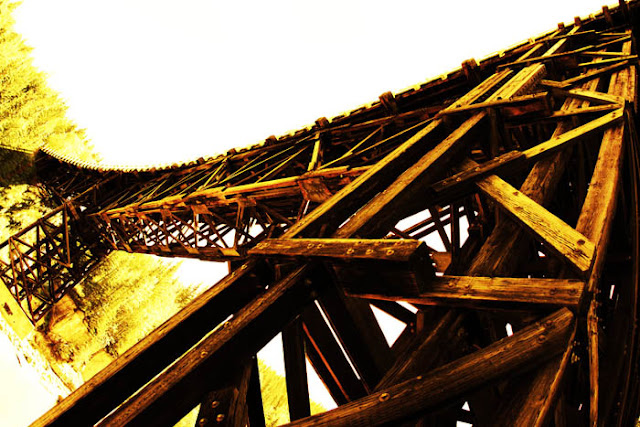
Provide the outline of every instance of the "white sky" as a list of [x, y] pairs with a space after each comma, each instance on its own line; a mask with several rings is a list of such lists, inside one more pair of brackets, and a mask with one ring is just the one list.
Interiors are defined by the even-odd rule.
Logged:
[[[108, 163], [146, 164], [182, 160], [223, 152], [232, 147], [252, 145], [272, 134], [278, 135], [372, 101], [387, 90], [396, 92], [457, 68], [464, 59], [480, 58], [556, 27], [558, 22], [573, 22], [573, 16], [599, 12], [604, 0], [472, 1], [321, 1], [312, 2], [290, 1], [122, 0], [105, 1], [69, 0], [25, 0], [16, 13], [17, 29], [34, 49], [35, 64], [50, 75], [50, 85], [62, 94], [70, 108], [70, 117], [87, 130], [94, 145]], [[24, 399], [18, 391], [0, 399], [1, 425], [21, 425], [25, 422], [8, 414], [13, 410], [19, 412]], [[9, 387], [4, 379], [2, 389], [21, 387], [17, 379]], [[6, 369], [15, 369], [6, 364], [0, 366], [4, 378]]]
[[252, 145], [273, 134], [279, 135], [374, 100], [386, 90], [397, 91], [458, 67], [465, 58], [479, 58], [555, 27], [558, 22], [601, 10], [602, 0], [520, 2], [516, 1], [337, 1], [305, 2], [290, 0], [254, 1], [168, 0], [117, 0], [106, 2], [79, 0], [25, 0], [17, 14], [17, 28], [33, 47], [37, 65], [50, 74], [50, 84], [67, 98], [71, 117], [88, 130], [94, 144], [108, 163], [141, 163], [166, 162], [219, 153], [233, 147]]

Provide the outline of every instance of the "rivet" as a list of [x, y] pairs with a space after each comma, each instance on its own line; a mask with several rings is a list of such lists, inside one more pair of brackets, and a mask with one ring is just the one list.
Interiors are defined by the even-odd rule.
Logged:
[[211, 407], [214, 408], [218, 407], [220, 404], [220, 402], [218, 401], [214, 401], [211, 403]]
[[386, 251], [386, 254], [390, 256], [391, 255], [393, 255], [395, 251], [392, 249], [390, 249]]
[[373, 253], [373, 250], [371, 249], [367, 249], [366, 252], [367, 255], [369, 255]]
[[218, 422], [222, 422], [225, 418], [225, 415], [223, 414], [218, 414], [216, 418], [217, 423]]
[[205, 425], [207, 423], [207, 419], [206, 418], [202, 418], [198, 420], [198, 424], [201, 426]]
[[348, 248], [350, 249], [347, 249], [346, 253], [349, 255], [353, 254], [356, 251], [352, 248]]
[[417, 375], [417, 380], [422, 380], [423, 378], [422, 374], [421, 376], [420, 374], [418, 377]]
[[201, 351], [200, 356], [201, 358], [205, 358], [208, 354], [208, 352], [206, 351]]
[[307, 243], [307, 249], [311, 249], [315, 246], [314, 245], [313, 243], [309, 243], [308, 245]]
[[389, 400], [390, 396], [390, 394], [388, 393], [382, 393], [379, 397], [379, 401], [382, 402]]
[[544, 335], [540, 335], [537, 339], [537, 341], [541, 343], [545, 341], [546, 340], [546, 336]]

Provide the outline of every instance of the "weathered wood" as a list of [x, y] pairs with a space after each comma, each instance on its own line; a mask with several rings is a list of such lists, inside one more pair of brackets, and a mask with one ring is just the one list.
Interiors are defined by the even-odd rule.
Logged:
[[302, 238], [300, 239], [266, 239], [249, 251], [248, 255], [298, 257], [326, 257], [340, 259], [363, 259], [387, 261], [409, 262], [417, 258], [422, 258], [428, 253], [425, 243], [418, 240], [384, 239], [318, 239]]
[[259, 372], [257, 357], [253, 356], [251, 362], [251, 374], [247, 396], [248, 413], [249, 423], [250, 427], [265, 427], [265, 419], [260, 385]]
[[582, 274], [589, 272], [595, 257], [595, 246], [589, 239], [571, 227], [524, 194], [499, 178], [493, 175], [477, 183], [480, 189], [515, 219], [529, 230], [555, 253], [568, 261]]
[[170, 196], [159, 200], [131, 204], [123, 207], [119, 207], [95, 214], [96, 216], [107, 215], [111, 217], [128, 212], [132, 209], [139, 211], [152, 211], [165, 208], [170, 206], [206, 200], [206, 207], [211, 208], [223, 205], [228, 205], [233, 198], [250, 197], [257, 200], [291, 196], [300, 194], [299, 181], [307, 179], [320, 178], [327, 180], [340, 180], [346, 177], [355, 178], [370, 168], [366, 166], [356, 168], [340, 167], [311, 171], [302, 175], [228, 187], [222, 186], [196, 191], [185, 195]]
[[334, 268], [341, 284], [347, 289], [356, 289], [383, 290], [387, 281], [395, 279], [397, 275], [403, 276], [405, 280], [401, 280], [402, 288], [397, 288], [396, 292], [414, 294], [420, 292], [433, 277], [435, 272], [429, 257], [429, 252], [423, 242], [415, 240], [380, 239], [376, 240], [354, 239], [267, 239], [250, 251], [250, 255], [300, 257], [312, 257], [331, 258], [344, 261], [355, 260], [364, 260], [356, 266], [350, 262], [334, 264]]
[[285, 376], [290, 419], [294, 420], [305, 417], [310, 415], [310, 406], [306, 367], [303, 331], [301, 321], [297, 319], [284, 328], [282, 332], [283, 351], [285, 370]]
[[579, 280], [561, 279], [482, 277], [470, 276], [444, 276], [434, 278], [428, 285], [426, 290], [416, 296], [404, 294], [393, 294], [393, 288], [397, 284], [389, 284], [389, 293], [379, 294], [363, 292], [359, 293], [351, 292], [351, 295], [363, 298], [391, 301], [405, 301], [413, 304], [424, 305], [455, 305], [483, 308], [515, 307], [523, 305], [534, 304], [553, 306], [565, 306], [574, 310], [578, 308], [582, 298], [585, 283]]
[[507, 427], [523, 425], [541, 427], [546, 426], [553, 413], [553, 406], [557, 399], [562, 387], [565, 373], [570, 362], [573, 350], [573, 341], [574, 331], [569, 340], [569, 344], [563, 353], [553, 358], [540, 367], [539, 371], [522, 381], [513, 381], [510, 385], [515, 386], [515, 390], [508, 389], [505, 395], [506, 399], [500, 405], [494, 425]]
[[[622, 165], [625, 128], [624, 124], [619, 124], [605, 132], [602, 141], [596, 164], [576, 227], [581, 232], [595, 243], [600, 248], [605, 248], [608, 242], [615, 212]], [[589, 346], [590, 410], [590, 424], [599, 425], [599, 357], [598, 320], [594, 300], [589, 306], [587, 328], [588, 326]], [[636, 78], [635, 67], [630, 67], [613, 74], [610, 79], [609, 92], [624, 99], [634, 98], [636, 90], [635, 85]], [[596, 291], [605, 257], [603, 253], [597, 256], [586, 289], [591, 293]], [[624, 52], [630, 52], [632, 42], [626, 42], [623, 47]]]
[[197, 427], [225, 426], [236, 427], [244, 427], [248, 418], [247, 397], [248, 390], [253, 367], [253, 361], [251, 360], [241, 365], [237, 372], [233, 373], [230, 378], [214, 390], [209, 392], [201, 403], [197, 419]]
[[376, 387], [376, 391], [382, 390], [396, 384], [407, 380], [414, 376], [426, 373], [437, 366], [437, 364], [448, 344], [456, 339], [450, 335], [453, 331], [457, 332], [461, 329], [463, 317], [461, 314], [451, 310], [441, 317], [431, 330], [427, 331], [424, 340], [408, 354], [396, 360], [394, 364], [387, 372]]
[[522, 153], [517, 151], [511, 151], [476, 166], [472, 165], [448, 178], [443, 179], [435, 183], [431, 186], [431, 190], [440, 195], [460, 194], [470, 190], [475, 182], [491, 174], [496, 174], [508, 170], [513, 170], [523, 165], [526, 156]]
[[[337, 193], [333, 197], [311, 212], [295, 225], [288, 230], [284, 237], [303, 237], [300, 235], [310, 235], [306, 229], [316, 227], [320, 224], [331, 224], [332, 228], [337, 226], [356, 210], [362, 202], [376, 193], [396, 176], [404, 166], [413, 162], [416, 154], [416, 146], [434, 134], [442, 122], [436, 119], [432, 121], [392, 152], [365, 173]], [[459, 100], [458, 103], [462, 105], [472, 103], [511, 74], [511, 71], [495, 74]]]
[[[379, 234], [381, 229], [387, 229], [391, 224], [402, 216], [402, 211], [397, 207], [411, 204], [416, 191], [424, 188], [425, 184], [435, 180], [443, 173], [446, 163], [456, 157], [479, 129], [479, 124], [488, 116], [485, 111], [472, 116], [435, 147], [430, 150], [412, 166], [405, 171], [389, 186], [370, 201], [354, 215], [336, 232], [336, 237], [351, 237], [355, 235], [372, 235]], [[544, 66], [527, 67], [504, 84], [499, 90], [489, 97], [490, 100], [518, 95], [527, 90], [537, 82], [545, 72]]]
[[291, 273], [240, 309], [223, 327], [212, 332], [190, 349], [164, 370], [163, 374], [154, 378], [100, 422], [101, 425], [123, 425], [131, 423], [142, 425], [153, 425], [175, 422], [196, 404], [199, 398], [207, 391], [207, 387], [211, 380], [226, 370], [226, 366], [244, 355], [254, 354], [263, 346], [312, 299], [309, 287], [298, 286], [302, 278], [312, 270], [312, 266], [308, 264], [297, 268]]
[[342, 290], [330, 286], [326, 293], [319, 301], [322, 308], [332, 328], [335, 332], [343, 348], [349, 357], [368, 391], [372, 390], [392, 363], [392, 356], [391, 351], [376, 319], [368, 304], [359, 299], [346, 296]]
[[[452, 108], [444, 110], [436, 116], [442, 116], [472, 112], [476, 112], [483, 109], [501, 107], [509, 107], [505, 109], [508, 117], [514, 116], [519, 109], [513, 107], [522, 107], [525, 111], [530, 112], [543, 111], [548, 109], [549, 94], [545, 92], [513, 97], [509, 99], [498, 99], [490, 101], [476, 103], [458, 107], [457, 105]], [[513, 112], [510, 115], [509, 111]]]
[[575, 117], [597, 113], [601, 113], [619, 109], [620, 107], [614, 104], [607, 105], [603, 105], [591, 107], [577, 108], [569, 110], [560, 110], [553, 113], [549, 116], [550, 118], [559, 119]]
[[616, 104], [622, 106], [624, 105], [624, 98], [611, 94], [577, 88], [569, 90], [559, 89], [552, 89], [553, 93], [557, 96], [561, 96], [573, 98], [589, 102], [596, 105], [605, 104]]
[[509, 373], [520, 372], [532, 369], [559, 353], [566, 347], [570, 332], [574, 323], [572, 313], [565, 309], [561, 310], [526, 328], [483, 349], [434, 370], [428, 374], [411, 379], [330, 411], [288, 424], [294, 426], [330, 425], [335, 426], [367, 426], [378, 425], [412, 418], [422, 411], [433, 408], [482, 384]]
[[597, 426], [599, 423], [600, 385], [599, 340], [599, 320], [596, 312], [597, 308], [597, 303], [594, 299], [589, 306], [587, 317], [587, 329], [589, 368], [589, 379], [590, 389], [589, 398], [590, 402], [589, 409], [589, 418], [592, 426]]
[[539, 57], [532, 58], [528, 58], [521, 60], [515, 61], [510, 63], [502, 64], [499, 67], [500, 69], [509, 68], [520, 66], [530, 66], [536, 63], [542, 63], [551, 61], [559, 58], [563, 58], [568, 57], [594, 48], [597, 46], [586, 46], [570, 51], [558, 53], [547, 53]]
[[579, 141], [616, 124], [623, 120], [624, 114], [624, 109], [620, 108], [601, 117], [576, 128], [552, 137], [552, 138], [529, 149], [524, 151], [524, 154], [528, 160], [537, 160], [543, 155], [549, 155], [555, 152]]
[[615, 64], [622, 61], [631, 61], [631, 63], [637, 63], [638, 57], [637, 55], [623, 55], [625, 56], [620, 56], [613, 58], [606, 59], [587, 62], [578, 63], [575, 68], [584, 68], [599, 67], [603, 65], [610, 64]]
[[[523, 242], [525, 238], [522, 228], [510, 221], [503, 221], [492, 232], [472, 262], [468, 271], [469, 275], [485, 276], [490, 275], [512, 275], [515, 270], [517, 261], [523, 256]], [[571, 150], [566, 148], [549, 157], [537, 161], [522, 185], [520, 190], [532, 199], [544, 206], [548, 205], [560, 180], [563, 171], [570, 158]], [[567, 99], [560, 111], [579, 107], [587, 102], [574, 99]], [[570, 124], [561, 121], [554, 132], [552, 139], [561, 135], [570, 130]], [[595, 90], [600, 82], [596, 79], [585, 85], [587, 89]]]
[[318, 308], [314, 305], [307, 308], [302, 314], [303, 326], [306, 337], [306, 344], [307, 354], [311, 363], [318, 375], [337, 404], [343, 404], [361, 397], [365, 396], [367, 392], [362, 382], [356, 375], [351, 366], [322, 316]]
[[[226, 319], [228, 315], [239, 309], [259, 293], [262, 287], [257, 276], [268, 277], [268, 273], [261, 268], [256, 268], [256, 261], [250, 261], [228, 275], [216, 285], [198, 297], [194, 301], [132, 347], [120, 357], [85, 383], [55, 407], [34, 422], [34, 426], [54, 425], [65, 426], [85, 423], [94, 424], [192, 346], [213, 327]], [[192, 407], [198, 402], [194, 401]]]

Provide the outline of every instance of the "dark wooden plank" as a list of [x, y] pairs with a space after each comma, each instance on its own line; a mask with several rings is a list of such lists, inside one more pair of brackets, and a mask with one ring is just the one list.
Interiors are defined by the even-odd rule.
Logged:
[[252, 370], [247, 395], [247, 400], [249, 424], [252, 427], [265, 427], [265, 421], [260, 384], [258, 363], [256, 357], [254, 356], [251, 361]]
[[416, 258], [423, 258], [428, 252], [424, 243], [418, 240], [394, 239], [335, 239], [331, 238], [321, 239], [297, 238], [299, 239], [265, 239], [248, 252], [249, 255], [273, 256], [326, 257], [342, 259], [358, 259], [381, 260], [404, 262], [409, 262]]
[[230, 378], [214, 390], [207, 393], [200, 406], [196, 427], [224, 426], [235, 427], [244, 427], [248, 418], [247, 403], [247, 395], [254, 362], [251, 359], [247, 362], [242, 364], [236, 372], [232, 374]]
[[557, 312], [509, 337], [503, 339], [483, 349], [434, 370], [425, 375], [416, 377], [330, 411], [288, 424], [294, 426], [315, 426], [320, 425], [343, 426], [367, 426], [380, 425], [408, 419], [423, 411], [437, 407], [445, 402], [487, 382], [510, 373], [520, 372], [532, 369], [561, 352], [565, 347], [575, 320], [568, 309], [562, 309]]
[[[623, 122], [605, 131], [600, 148], [597, 161], [589, 184], [589, 188], [582, 207], [576, 228], [595, 243], [598, 251], [587, 285], [587, 290], [591, 293], [596, 291], [604, 265], [605, 251], [609, 240], [617, 203], [624, 149], [625, 127]], [[590, 423], [596, 426], [599, 422], [599, 398], [600, 376], [598, 318], [594, 300], [589, 306], [587, 323], [589, 347], [590, 409]], [[636, 68], [633, 66], [615, 73], [610, 77], [609, 91], [611, 95], [634, 101], [636, 94]], [[622, 50], [627, 53], [631, 52], [632, 42], [625, 42]]]
[[360, 379], [356, 375], [342, 352], [329, 327], [324, 320], [317, 306], [311, 306], [302, 313], [303, 326], [307, 341], [306, 347], [310, 362], [327, 388], [333, 399], [340, 405], [366, 395], [366, 390]]
[[454, 310], [450, 310], [439, 319], [432, 329], [425, 331], [424, 337], [419, 344], [408, 353], [398, 358], [394, 364], [387, 372], [376, 387], [376, 390], [382, 390], [396, 384], [407, 380], [412, 377], [426, 373], [437, 366], [446, 351], [456, 339], [457, 334], [451, 335], [452, 331], [458, 331], [462, 328], [463, 316]]
[[348, 293], [377, 293], [395, 295], [417, 295], [427, 289], [435, 276], [435, 272], [430, 257], [426, 254], [412, 263], [391, 262], [385, 261], [360, 260], [356, 262], [326, 262], [332, 267], [338, 284]]
[[476, 112], [480, 110], [489, 108], [506, 107], [515, 111], [515, 107], [526, 108], [526, 112], [543, 111], [548, 108], [548, 99], [549, 95], [546, 91], [541, 93], [538, 93], [513, 97], [508, 99], [498, 99], [490, 101], [481, 102], [445, 110], [438, 114], [437, 116], [444, 116], [448, 115], [472, 112]]
[[296, 420], [310, 415], [310, 406], [306, 367], [303, 330], [300, 319], [296, 319], [285, 327], [282, 332], [283, 349], [287, 391], [290, 419]]
[[579, 141], [605, 129], [613, 126], [623, 120], [624, 113], [624, 109], [620, 108], [601, 117], [591, 121], [574, 129], [559, 134], [555, 134], [552, 138], [533, 147], [528, 149], [523, 152], [528, 160], [537, 160], [543, 155], [547, 156], [555, 152]]
[[307, 264], [295, 269], [285, 277], [240, 309], [223, 327], [213, 331], [165, 369], [162, 374], [154, 378], [101, 421], [101, 425], [123, 425], [127, 424], [148, 425], [166, 424], [176, 422], [195, 405], [213, 380], [227, 370], [227, 366], [244, 356], [249, 357], [260, 349], [313, 299], [310, 287], [299, 286], [303, 277], [312, 272], [313, 265]]
[[453, 305], [466, 306], [479, 308], [512, 307], [530, 304], [535, 304], [553, 306], [565, 306], [575, 310], [582, 300], [585, 283], [579, 280], [563, 279], [515, 278], [464, 276], [444, 276], [434, 278], [428, 285], [428, 289], [417, 296], [403, 294], [391, 295], [392, 291], [385, 294], [363, 293], [351, 293], [351, 295], [369, 299], [377, 299], [387, 301], [405, 301], [413, 304], [424, 305]]
[[558, 401], [558, 396], [561, 392], [565, 375], [573, 353], [573, 342], [575, 335], [575, 328], [563, 353], [553, 358], [541, 366], [538, 371], [530, 374], [525, 378], [521, 378], [510, 382], [509, 387], [504, 394], [505, 398], [499, 407], [494, 425], [503, 427], [514, 426], [531, 426], [542, 427], [547, 425], [553, 415], [554, 403]]
[[334, 286], [330, 286], [326, 293], [319, 301], [326, 315], [342, 346], [348, 355], [367, 389], [372, 390], [392, 363], [392, 354], [378, 323], [368, 303], [362, 300], [346, 296], [343, 292]]
[[[497, 174], [506, 170], [516, 169], [522, 165], [525, 159], [525, 155], [517, 151], [511, 151], [506, 153], [478, 165], [471, 165], [464, 170], [455, 174], [448, 178], [443, 179], [433, 184], [430, 189], [438, 195], [447, 195], [452, 199], [461, 194], [472, 189], [475, 182], [491, 174]], [[457, 196], [449, 196], [453, 194]]]
[[524, 194], [497, 176], [493, 175], [477, 183], [479, 189], [493, 200], [520, 224], [526, 227], [550, 249], [568, 261], [581, 275], [589, 272], [595, 257], [595, 247], [593, 242]]
[[567, 90], [557, 88], [552, 90], [554, 95], [568, 97], [590, 102], [590, 103], [595, 105], [606, 104], [616, 104], [621, 106], [624, 105], [624, 98], [612, 94], [578, 88]]
[[[51, 425], [64, 426], [95, 423], [151, 379], [202, 338], [206, 333], [256, 296], [262, 288], [258, 276], [269, 277], [269, 273], [254, 261], [250, 261], [228, 275], [216, 285], [199, 296], [193, 302], [148, 335], [100, 372], [72, 393], [55, 407], [34, 422], [34, 426]], [[197, 401], [191, 406], [195, 407]]]

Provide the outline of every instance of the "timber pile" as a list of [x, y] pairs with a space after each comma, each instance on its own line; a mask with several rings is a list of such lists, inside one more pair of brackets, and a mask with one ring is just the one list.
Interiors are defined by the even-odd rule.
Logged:
[[[639, 2], [622, 3], [617, 7], [557, 29], [478, 63], [472, 59], [447, 77], [398, 94], [384, 93], [376, 103], [280, 138], [271, 137], [261, 145], [165, 170], [105, 171], [68, 165], [51, 155], [40, 158], [40, 172], [50, 191], [64, 203], [58, 213], [71, 225], [51, 231], [55, 224], [38, 223], [42, 239], [28, 245], [15, 238], [10, 242], [11, 258], [0, 275], [19, 302], [56, 281], [61, 265], [71, 287], [89, 254], [117, 250], [230, 262], [231, 273], [39, 419], [34, 425], [170, 425], [201, 403], [198, 425], [264, 425], [254, 354], [282, 331], [290, 413], [293, 425], [454, 425], [457, 420], [483, 425], [631, 425], [640, 407], [637, 318], [640, 253], [638, 184], [640, 179], [637, 132], [637, 57], [634, 47]], [[310, 417], [305, 358], [312, 364], [339, 407]], [[401, 336], [389, 347], [370, 307], [375, 306], [406, 324]]]

